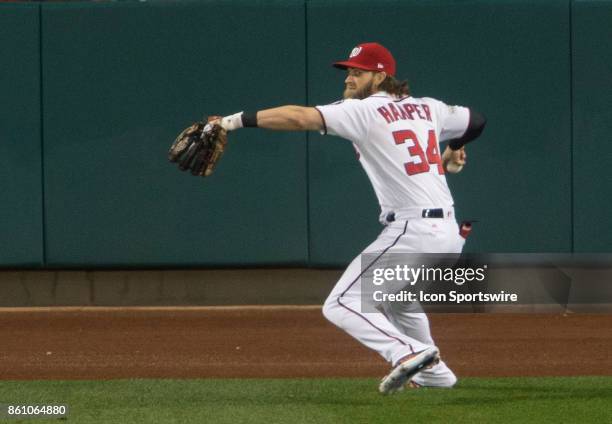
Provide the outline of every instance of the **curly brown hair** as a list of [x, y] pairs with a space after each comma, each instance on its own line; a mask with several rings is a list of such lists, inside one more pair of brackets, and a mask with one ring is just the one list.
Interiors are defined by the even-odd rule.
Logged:
[[378, 89], [386, 92], [392, 95], [401, 96], [399, 97], [410, 95], [410, 89], [407, 81], [398, 81], [395, 77], [388, 75], [378, 87]]

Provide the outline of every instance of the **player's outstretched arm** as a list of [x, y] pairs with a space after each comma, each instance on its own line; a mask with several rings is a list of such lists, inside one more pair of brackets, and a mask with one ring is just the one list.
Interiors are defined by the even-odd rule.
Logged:
[[259, 127], [273, 130], [298, 131], [312, 130], [317, 131], [322, 129], [324, 125], [321, 115], [317, 109], [310, 107], [288, 105], [270, 109], [262, 110], [255, 113], [241, 112], [221, 118], [220, 125], [229, 131], [244, 127]]

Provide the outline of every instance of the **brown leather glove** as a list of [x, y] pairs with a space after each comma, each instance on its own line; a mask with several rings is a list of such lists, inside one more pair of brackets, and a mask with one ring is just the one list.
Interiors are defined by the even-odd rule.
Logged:
[[181, 132], [175, 140], [170, 148], [168, 156], [170, 162], [177, 163], [180, 170], [184, 171], [190, 170], [192, 175], [205, 177], [212, 174], [217, 163], [222, 156], [227, 142], [227, 131], [219, 124], [220, 120], [218, 116], [208, 117], [207, 125], [200, 121], [193, 124]]

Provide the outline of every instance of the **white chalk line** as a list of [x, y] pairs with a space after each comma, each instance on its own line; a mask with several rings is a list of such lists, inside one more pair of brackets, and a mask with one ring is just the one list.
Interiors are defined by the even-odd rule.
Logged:
[[227, 305], [225, 306], [50, 306], [28, 307], [0, 307], [0, 313], [35, 313], [42, 312], [46, 313], [75, 312], [159, 312], [216, 311], [289, 311], [312, 310], [320, 310], [323, 305]]

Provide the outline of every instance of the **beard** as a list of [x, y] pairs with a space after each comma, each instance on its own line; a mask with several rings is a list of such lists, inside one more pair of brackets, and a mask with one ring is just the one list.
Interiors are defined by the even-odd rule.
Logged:
[[369, 81], [366, 85], [359, 90], [353, 91], [346, 88], [343, 93], [343, 99], [357, 99], [361, 100], [366, 98], [373, 94], [374, 94], [373, 85], [373, 81]]

